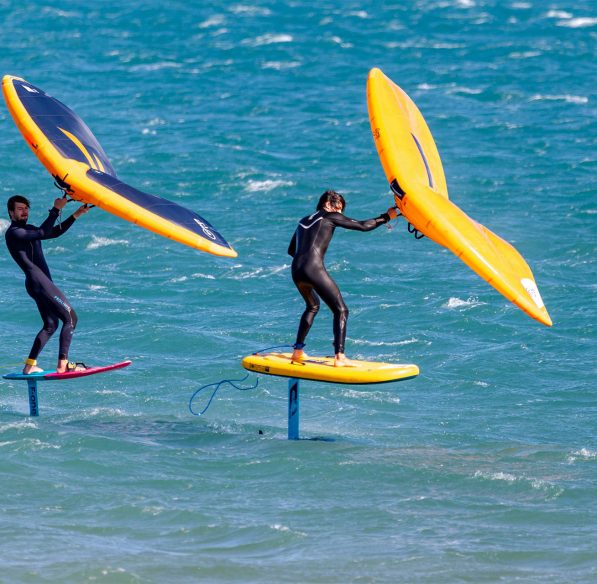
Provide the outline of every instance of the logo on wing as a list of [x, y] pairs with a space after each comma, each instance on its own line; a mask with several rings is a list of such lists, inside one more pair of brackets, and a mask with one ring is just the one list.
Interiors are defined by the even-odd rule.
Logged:
[[199, 220], [195, 218], [194, 219], [194, 220], [199, 226], [205, 235], [207, 237], [215, 241], [216, 240], [216, 236], [209, 228], [206, 224]]

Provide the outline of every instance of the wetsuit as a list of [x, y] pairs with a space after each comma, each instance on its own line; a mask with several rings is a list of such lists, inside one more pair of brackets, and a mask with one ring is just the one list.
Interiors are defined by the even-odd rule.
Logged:
[[60, 224], [54, 225], [59, 215], [59, 210], [54, 207], [50, 211], [47, 219], [38, 227], [28, 224], [23, 221], [13, 221], [5, 233], [5, 238], [10, 254], [26, 275], [25, 286], [28, 293], [35, 301], [43, 321], [43, 327], [36, 336], [28, 358], [35, 360], [49, 339], [57, 329], [59, 320], [63, 322], [59, 346], [59, 359], [67, 359], [72, 335], [77, 323], [77, 315], [64, 295], [52, 281], [51, 275], [43, 254], [41, 241], [58, 237], [66, 232], [76, 219], [72, 215]]
[[306, 303], [306, 308], [301, 318], [297, 334], [295, 348], [301, 349], [320, 306], [319, 296], [333, 312], [334, 353], [344, 353], [344, 348], [346, 333], [346, 323], [349, 311], [336, 284], [326, 271], [324, 264], [324, 257], [336, 227], [360, 231], [370, 231], [389, 221], [391, 217], [386, 213], [376, 218], [360, 221], [349, 218], [340, 213], [321, 210], [301, 219], [289, 245], [288, 252], [293, 258], [292, 267], [292, 279]]

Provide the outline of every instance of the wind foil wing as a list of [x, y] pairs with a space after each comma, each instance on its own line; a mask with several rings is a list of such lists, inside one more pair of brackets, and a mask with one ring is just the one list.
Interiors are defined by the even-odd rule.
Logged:
[[219, 256], [236, 257], [237, 253], [210, 223], [194, 212], [180, 205], [157, 196], [145, 193], [119, 180], [105, 152], [85, 123], [69, 108], [37, 87], [20, 78], [6, 75], [2, 82], [3, 94], [9, 110], [15, 122], [31, 149], [54, 178], [68, 190], [70, 196], [76, 200], [95, 205], [132, 223], [183, 244]]
[[372, 69], [368, 77], [367, 92], [370, 122], [376, 148], [399, 209], [415, 229], [451, 251], [492, 286], [531, 317], [548, 326], [553, 324], [545, 307], [532, 273], [526, 261], [512, 245], [469, 217], [457, 206], [449, 200], [447, 186], [440, 156], [430, 131], [421, 113], [409, 96], [378, 69]]

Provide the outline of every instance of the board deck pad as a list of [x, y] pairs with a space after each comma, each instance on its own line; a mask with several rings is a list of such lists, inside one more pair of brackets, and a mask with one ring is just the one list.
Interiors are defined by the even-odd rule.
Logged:
[[354, 366], [342, 367], [334, 367], [334, 357], [308, 356], [300, 362], [295, 362], [291, 360], [292, 353], [285, 353], [271, 352], [246, 356], [242, 361], [243, 367], [250, 371], [277, 376], [344, 384], [373, 384], [394, 382], [413, 378], [419, 374], [419, 367], [413, 364], [394, 364], [379, 362], [362, 361], [350, 359]]
[[9, 373], [3, 376], [3, 378], [13, 380], [57, 380], [72, 379], [106, 372], [123, 368], [131, 365], [132, 361], [128, 360], [122, 362], [101, 366], [96, 366], [90, 367], [84, 370], [59, 373], [50, 370], [29, 374], [24, 374], [20, 372]]

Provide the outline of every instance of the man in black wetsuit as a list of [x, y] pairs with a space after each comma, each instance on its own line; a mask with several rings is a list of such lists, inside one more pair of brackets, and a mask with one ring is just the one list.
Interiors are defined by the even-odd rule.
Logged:
[[64, 295], [52, 281], [51, 275], [43, 254], [41, 241], [58, 237], [66, 232], [78, 217], [90, 209], [87, 205], [80, 206], [69, 218], [57, 225], [54, 225], [67, 201], [66, 197], [57, 198], [46, 220], [38, 227], [28, 224], [30, 202], [24, 197], [16, 194], [7, 201], [8, 212], [12, 222], [4, 235], [10, 254], [26, 275], [25, 286], [28, 293], [35, 301], [43, 321], [43, 327], [36, 336], [23, 370], [25, 374], [42, 371], [37, 365], [37, 357], [49, 339], [57, 329], [60, 320], [63, 324], [61, 332], [57, 372], [86, 368], [82, 364], [68, 363], [68, 353], [72, 335], [77, 323], [77, 315]]
[[300, 320], [292, 360], [299, 361], [305, 358], [304, 352], [305, 340], [320, 306], [320, 296], [333, 312], [333, 322], [335, 361], [335, 366], [351, 365], [344, 355], [344, 348], [346, 333], [346, 323], [349, 311], [336, 284], [326, 271], [324, 264], [324, 257], [336, 227], [360, 231], [370, 231], [386, 223], [398, 215], [394, 206], [378, 217], [363, 221], [358, 221], [344, 216], [345, 201], [342, 195], [328, 189], [321, 197], [315, 213], [301, 219], [289, 245], [288, 252], [293, 258], [292, 265], [292, 279], [306, 303], [306, 308]]

